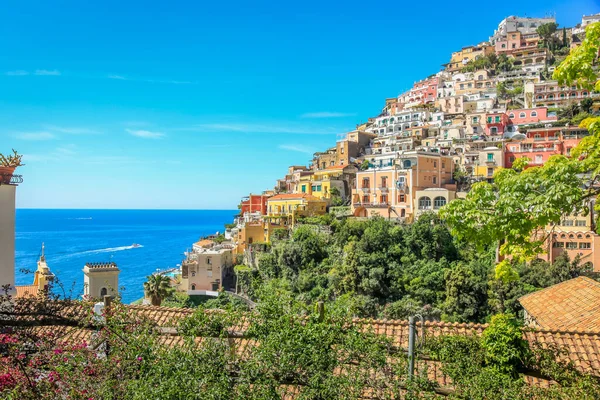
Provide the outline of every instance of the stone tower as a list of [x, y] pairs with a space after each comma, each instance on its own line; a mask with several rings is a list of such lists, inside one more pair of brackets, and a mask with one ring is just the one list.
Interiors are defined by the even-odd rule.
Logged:
[[37, 269], [35, 272], [33, 285], [38, 287], [38, 291], [47, 291], [50, 283], [54, 280], [54, 274], [50, 270], [46, 262], [45, 257], [45, 247], [43, 242], [42, 247], [41, 254], [40, 258], [37, 263]]
[[103, 263], [86, 263], [83, 269], [84, 275], [84, 296], [90, 299], [102, 299], [105, 295], [118, 296], [118, 276], [120, 272], [115, 262], [105, 262]]

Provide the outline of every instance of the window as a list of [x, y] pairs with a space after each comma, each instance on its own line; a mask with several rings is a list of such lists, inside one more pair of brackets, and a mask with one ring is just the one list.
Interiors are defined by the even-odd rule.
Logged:
[[211, 265], [212, 265], [212, 261], [210, 257], [207, 257], [206, 262], [206, 264]]
[[478, 128], [477, 127], [473, 127], [473, 132], [475, 135], [478, 131]]
[[494, 168], [488, 167], [487, 170], [487, 176], [489, 177], [493, 177], [494, 172]]
[[487, 117], [487, 121], [488, 123], [492, 123], [492, 117]]
[[542, 155], [536, 155], [535, 158], [535, 164], [541, 164], [543, 163], [543, 159]]
[[345, 150], [344, 147], [341, 147], [341, 154], [344, 154]]
[[472, 119], [472, 123], [478, 123], [478, 117], [473, 117]]
[[388, 198], [387, 194], [385, 194], [380, 196], [380, 203], [383, 204], [387, 204], [388, 202]]
[[418, 205], [419, 209], [423, 210], [426, 209], [430, 209], [431, 207], [431, 198], [427, 197], [421, 197], [419, 200]]
[[306, 185], [302, 185], [302, 190], [301, 188], [302, 193], [306, 193]]
[[445, 169], [445, 162], [442, 162], [442, 169]]
[[437, 182], [437, 177], [435, 176], [433, 176], [433, 184], [436, 184]]
[[579, 243], [579, 249], [591, 249], [591, 243], [587, 242], [583, 242]]
[[584, 92], [582, 93], [583, 97], [587, 97], [588, 95], [588, 93], [586, 92]]
[[575, 223], [576, 225], [577, 226], [582, 227], [586, 226], [586, 220], [584, 220], [578, 219], [578, 221], [577, 219]]
[[519, 115], [519, 118], [526, 118], [526, 114], [525, 112], [521, 112]]
[[433, 164], [434, 168], [437, 168], [437, 162], [435, 161], [433, 161]]
[[192, 284], [191, 286], [191, 290], [196, 290], [196, 284]]
[[572, 226], [574, 225], [574, 221], [573, 220], [565, 219], [567, 220], [563, 220], [562, 225], [565, 226]]
[[398, 194], [398, 202], [403, 203], [405, 202], [405, 196], [404, 194], [400, 194], [399, 196]]
[[487, 161], [489, 162], [493, 162], [494, 160], [494, 154], [492, 153], [487, 153]]
[[387, 186], [387, 177], [382, 177], [381, 180], [381, 186], [382, 188], [386, 188]]
[[501, 47], [503, 49], [507, 48], [506, 47], [506, 44], [502, 44]]
[[370, 187], [369, 178], [363, 178], [362, 184], [362, 188], [368, 188]]
[[569, 249], [577, 249], [577, 243], [573, 242], [567, 242], [566, 244], [566, 248]]
[[107, 289], [103, 287], [100, 292], [100, 296], [103, 297], [107, 295]]
[[434, 199], [434, 209], [438, 209], [445, 205], [446, 205], [446, 199], [444, 198], [445, 197], [439, 196]]
[[330, 164], [332, 166], [336, 165], [335, 164], [335, 161], [331, 161]]
[[501, 120], [500, 116], [496, 116], [495, 118], [495, 122], [497, 123], [501, 122]]
[[510, 156], [509, 159], [509, 160], [512, 164], [515, 160], [515, 156]]
[[364, 203], [369, 203], [369, 197], [368, 195], [364, 195], [362, 201]]
[[515, 119], [515, 115], [512, 113], [510, 113], [509, 116], [509, 118], [513, 119], [514, 117]]
[[537, 117], [537, 112], [536, 111], [532, 111], [531, 113], [531, 117]]
[[409, 160], [404, 160], [403, 163], [403, 168], [405, 168], [406, 169], [411, 168], [411, 161]]
[[497, 134], [498, 129], [496, 128], [498, 127], [491, 127], [490, 132], [490, 134], [494, 135]]
[[553, 242], [553, 246], [551, 247], [556, 248], [564, 248], [564, 242]]

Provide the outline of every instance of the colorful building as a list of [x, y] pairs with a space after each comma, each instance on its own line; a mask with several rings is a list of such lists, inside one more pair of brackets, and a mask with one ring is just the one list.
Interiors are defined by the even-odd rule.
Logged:
[[415, 207], [412, 195], [416, 191], [428, 188], [441, 188], [453, 183], [454, 162], [451, 157], [432, 152], [422, 151], [409, 151], [400, 153], [397, 157], [393, 154], [377, 156], [370, 159], [370, 164], [368, 169], [357, 172], [356, 185], [353, 192], [352, 209], [354, 215], [360, 217], [366, 217], [374, 215], [408, 221], [414, 219], [415, 213]]
[[233, 276], [233, 256], [232, 254], [233, 246], [229, 245], [219, 245], [209, 240], [203, 240], [194, 244], [192, 252], [186, 254], [186, 259], [182, 262], [181, 269], [181, 281], [179, 288], [184, 291], [189, 295], [205, 295], [209, 292], [217, 292], [222, 288], [224, 280], [229, 276]]
[[251, 194], [248, 196], [243, 198], [239, 206], [241, 216], [247, 213], [259, 213], [262, 215], [266, 215], [267, 211], [267, 199], [272, 195], [261, 194], [259, 195], [255, 194]]
[[326, 213], [327, 203], [326, 201], [305, 193], [291, 193], [289, 194], [280, 194], [272, 197], [267, 201], [268, 211], [268, 217], [284, 217], [289, 219], [293, 225], [297, 217], [302, 216], [309, 216], [322, 215]]
[[494, 53], [494, 47], [486, 43], [482, 43], [476, 46], [468, 46], [461, 49], [460, 51], [452, 53], [451, 59], [449, 63], [443, 65], [446, 67], [446, 71], [451, 72], [457, 72], [461, 70], [469, 61], [473, 61], [480, 58], [488, 55]]
[[510, 169], [514, 161], [519, 158], [526, 157], [529, 159], [529, 166], [538, 166], [542, 165], [553, 155], [558, 154], [568, 156], [572, 148], [576, 146], [580, 142], [582, 138], [588, 135], [587, 130], [577, 127], [553, 127], [549, 128], [528, 129], [525, 140], [508, 142], [505, 146], [505, 166]]
[[349, 197], [351, 192], [351, 188], [354, 184], [354, 180], [356, 176], [357, 168], [353, 165], [339, 165], [330, 167], [326, 169], [316, 171], [309, 175], [302, 176], [298, 185], [298, 192], [302, 194], [307, 194], [323, 200], [329, 201], [331, 198], [331, 192], [332, 188], [336, 188], [341, 198], [345, 199]]

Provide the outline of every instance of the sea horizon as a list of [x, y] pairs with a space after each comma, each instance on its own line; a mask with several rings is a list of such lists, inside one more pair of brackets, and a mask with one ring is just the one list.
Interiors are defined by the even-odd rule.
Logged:
[[143, 283], [147, 276], [157, 271], [178, 267], [183, 259], [185, 251], [191, 248], [193, 243], [201, 237], [224, 231], [224, 224], [231, 223], [239, 210], [209, 210], [121, 209], [47, 209], [17, 208], [16, 213], [16, 227], [15, 260], [17, 285], [30, 285], [33, 281], [33, 274], [23, 270], [33, 271], [41, 254], [41, 244], [45, 243], [45, 256], [49, 267], [66, 289], [61, 295], [74, 298], [80, 297], [83, 292], [83, 266], [88, 262], [115, 262], [120, 269], [119, 286], [123, 288], [121, 294], [123, 303], [130, 303], [143, 297]]

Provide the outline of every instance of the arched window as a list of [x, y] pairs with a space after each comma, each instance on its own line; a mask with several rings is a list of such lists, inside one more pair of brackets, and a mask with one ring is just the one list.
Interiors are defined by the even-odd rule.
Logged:
[[103, 287], [100, 292], [100, 296], [103, 297], [106, 295], [107, 295], [107, 289]]
[[411, 168], [411, 161], [409, 160], [404, 160], [403, 163], [403, 168], [405, 168], [406, 169]]
[[540, 100], [544, 99], [543, 98], [543, 96], [542, 95], [538, 95], [537, 99]]
[[582, 234], [578, 234], [577, 237], [578, 239], [582, 239], [583, 237], [583, 235]]
[[573, 239], [574, 237], [573, 233], [572, 235], [571, 233], [569, 236], [570, 239]]
[[492, 134], [497, 134], [497, 127], [491, 127], [490, 132]]
[[589, 239], [591, 237], [590, 234], [586, 234], [586, 236], [585, 237]]
[[418, 202], [419, 209], [423, 210], [426, 209], [430, 209], [431, 207], [431, 198], [429, 197], [424, 196], [419, 199], [419, 204]]
[[514, 119], [512, 118], [516, 118], [515, 117], [514, 113], [510, 113], [509, 116], [509, 118]]
[[563, 232], [563, 234], [561, 234], [561, 238], [566, 238], [566, 236]]
[[537, 117], [537, 112], [536, 111], [532, 111], [531, 113], [531, 117]]
[[196, 284], [192, 284], [191, 286], [191, 290], [196, 290]]
[[588, 96], [588, 92], [584, 92], [582, 93], [583, 97], [587, 97]]
[[548, 99], [554, 99], [554, 95], [552, 94], [548, 96]]
[[569, 95], [574, 98], [576, 97], [576, 93], [574, 92], [573, 92]]
[[446, 205], [446, 199], [444, 198], [445, 197], [439, 196], [434, 199], [434, 209], [438, 209], [445, 205]]
[[560, 96], [560, 98], [565, 98], [565, 93], [561, 93]]
[[196, 276], [196, 272], [194, 272], [196, 271], [192, 272], [191, 276], [192, 274], [192, 277], [194, 277]]
[[526, 118], [526, 114], [525, 112], [521, 112], [519, 115], [520, 118]]

